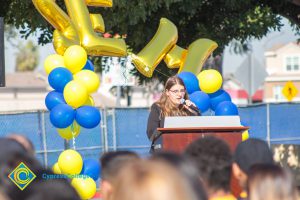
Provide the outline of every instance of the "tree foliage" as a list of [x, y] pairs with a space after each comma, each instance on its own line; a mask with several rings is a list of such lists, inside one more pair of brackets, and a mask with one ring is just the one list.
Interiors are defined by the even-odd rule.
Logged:
[[[135, 53], [139, 52], [151, 39], [157, 30], [160, 18], [165, 17], [172, 21], [177, 26], [179, 35], [178, 45], [185, 48], [194, 41], [199, 38], [208, 38], [217, 42], [219, 46], [214, 55], [221, 54], [225, 46], [234, 39], [244, 45], [252, 38], [260, 38], [264, 36], [272, 30], [280, 30], [283, 25], [281, 21], [282, 16], [288, 18], [295, 30], [296, 35], [300, 33], [299, 27], [300, 23], [298, 16], [300, 12], [300, 7], [297, 0], [213, 0], [125, 0], [114, 0], [114, 4], [112, 8], [101, 8], [89, 7], [91, 13], [101, 13], [105, 21], [106, 30], [112, 33], [127, 34], [126, 43], [132, 48]], [[42, 31], [38, 38], [40, 44], [44, 44], [51, 41], [53, 29], [40, 15], [34, 7], [30, 0], [19, 1], [17, 0], [7, 0], [1, 4], [4, 4], [1, 13], [5, 18], [6, 23], [12, 24], [21, 30], [21, 34], [25, 37], [35, 33], [38, 29]], [[161, 65], [157, 70], [163, 70], [164, 74], [168, 75], [175, 72], [167, 69]], [[58, 3], [64, 8], [63, 1], [61, 0]], [[155, 76], [163, 76], [155, 71]]]
[[18, 46], [18, 50], [16, 58], [16, 64], [15, 69], [17, 72], [32, 71], [37, 67], [38, 63], [38, 48], [32, 41], [28, 41], [24, 46], [21, 42]]

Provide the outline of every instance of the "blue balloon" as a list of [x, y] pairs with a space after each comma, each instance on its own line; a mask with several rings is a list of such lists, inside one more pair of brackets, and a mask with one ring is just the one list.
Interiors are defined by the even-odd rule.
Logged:
[[96, 127], [100, 122], [101, 118], [99, 110], [97, 108], [90, 106], [81, 106], [83, 107], [79, 107], [76, 111], [76, 115], [75, 118], [78, 124], [83, 127], [86, 128], [90, 129]]
[[193, 92], [200, 91], [198, 79], [197, 78], [193, 73], [189, 72], [182, 72], [177, 75], [177, 76], [182, 79], [185, 85], [186, 89], [188, 93], [188, 94], [192, 94]]
[[231, 101], [231, 97], [230, 96], [225, 90], [221, 89], [216, 92], [211, 94], [208, 94], [210, 98], [211, 105], [211, 109], [214, 110], [217, 108], [218, 104], [224, 101]]
[[66, 128], [72, 124], [74, 120], [75, 116], [75, 112], [73, 108], [70, 106], [66, 104], [60, 104], [56, 106], [50, 111], [50, 120], [54, 127], [55, 126], [57, 128]]
[[94, 66], [92, 62], [88, 59], [84, 67], [83, 66], [83, 70], [89, 70], [94, 71]]
[[48, 110], [50, 110], [59, 104], [66, 104], [66, 102], [65, 101], [62, 93], [56, 91], [52, 91], [48, 93], [45, 99], [45, 104]]
[[190, 100], [195, 103], [198, 108], [202, 113], [208, 110], [210, 106], [210, 99], [208, 95], [208, 94], [205, 93], [201, 91], [197, 91], [193, 93], [190, 96]]
[[233, 103], [229, 101], [223, 101], [225, 102], [221, 102], [217, 107], [215, 111], [215, 115], [217, 116], [234, 115], [238, 115], [238, 110], [237, 106]]
[[48, 81], [51, 87], [57, 91], [59, 92], [63, 92], [65, 85], [73, 79], [72, 73], [67, 69], [62, 67], [58, 67], [51, 71], [51, 72], [48, 77]]
[[83, 166], [82, 170], [80, 174], [87, 175], [92, 178], [96, 181], [98, 180], [100, 172], [100, 165], [98, 161], [93, 159], [85, 159], [83, 162]]

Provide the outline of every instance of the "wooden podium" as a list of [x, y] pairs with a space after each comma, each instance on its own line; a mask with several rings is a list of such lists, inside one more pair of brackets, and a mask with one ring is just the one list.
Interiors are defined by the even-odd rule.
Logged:
[[197, 139], [209, 136], [213, 136], [222, 139], [227, 142], [233, 152], [238, 144], [242, 141], [242, 133], [250, 127], [244, 127], [240, 126], [238, 127], [204, 127], [182, 128], [160, 128], [156, 129], [161, 133], [154, 140], [156, 144], [160, 144], [163, 150], [172, 151], [180, 153], [185, 149], [188, 144]]
[[[209, 127], [175, 128], [160, 128], [156, 129], [161, 133], [153, 140], [156, 145], [160, 145], [163, 150], [176, 152], [179, 153], [183, 152], [186, 147], [193, 141], [199, 138], [203, 138], [209, 136], [213, 136], [221, 139], [225, 141], [229, 146], [232, 152], [234, 151], [236, 147], [242, 140], [242, 133], [250, 128], [248, 127], [237, 126], [239, 127]], [[232, 178], [231, 187], [232, 193], [236, 196], [240, 195], [241, 190], [236, 179]]]

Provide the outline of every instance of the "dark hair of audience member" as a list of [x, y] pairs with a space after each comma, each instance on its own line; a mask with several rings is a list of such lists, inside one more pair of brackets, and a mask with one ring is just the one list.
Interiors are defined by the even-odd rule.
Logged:
[[223, 190], [227, 192], [229, 191], [231, 175], [232, 155], [229, 147], [223, 140], [213, 137], [206, 137], [197, 140], [191, 143], [186, 149], [184, 153], [195, 165], [198, 171], [198, 173], [205, 185], [211, 191]]
[[109, 180], [116, 175], [117, 172], [125, 163], [130, 162], [134, 160], [139, 159], [139, 157], [136, 153], [129, 151], [111, 151], [113, 152], [108, 152], [102, 155], [100, 159], [101, 167], [101, 179], [104, 180]]
[[34, 146], [30, 139], [29, 139], [25, 136], [20, 134], [16, 134], [15, 133], [7, 135], [7, 138], [9, 138], [14, 140], [21, 144], [25, 149], [27, 152], [33, 155], [35, 154], [35, 151]]
[[45, 179], [46, 176], [51, 177], [49, 176], [54, 175], [52, 171], [48, 170], [39, 170], [36, 175], [37, 176], [35, 180], [31, 183], [28, 186], [23, 192], [21, 197], [25, 200], [80, 200], [80, 198], [75, 189], [71, 186], [70, 182], [66, 179], [60, 178]]
[[249, 200], [297, 200], [298, 194], [292, 177], [290, 172], [274, 164], [256, 164], [250, 168], [249, 172], [248, 181], [248, 186]]
[[34, 172], [34, 173], [42, 168], [41, 164], [37, 161], [33, 155], [29, 154], [21, 144], [12, 139], [8, 138], [0, 138], [0, 188], [3, 188], [3, 192], [12, 200], [17, 199], [19, 200], [19, 196], [21, 191], [8, 177], [9, 174], [22, 162]]
[[121, 169], [116, 178], [114, 182], [114, 190], [109, 197], [108, 200], [139, 200], [143, 199], [150, 200], [197, 200], [196, 195], [182, 174], [174, 167], [165, 162], [154, 160], [137, 160], [128, 164]]
[[207, 200], [207, 195], [205, 190], [199, 178], [198, 179], [198, 174], [197, 170], [191, 162], [186, 158], [182, 155], [180, 155], [170, 152], [164, 152], [160, 151], [162, 152], [155, 152], [150, 159], [152, 160], [156, 160], [166, 162], [176, 168], [187, 180], [191, 187], [194, 191], [198, 198], [196, 199], [201, 200]]

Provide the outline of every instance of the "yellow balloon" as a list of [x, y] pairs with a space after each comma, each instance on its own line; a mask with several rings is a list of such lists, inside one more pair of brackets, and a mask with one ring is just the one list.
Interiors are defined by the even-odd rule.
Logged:
[[97, 91], [98, 88], [100, 84], [100, 80], [97, 74], [94, 72], [90, 70], [81, 70], [81, 71], [75, 74], [73, 79], [81, 83], [86, 87], [87, 91], [89, 94]]
[[61, 153], [58, 159], [58, 165], [60, 169], [63, 174], [68, 174], [75, 175], [80, 173], [82, 169], [83, 165], [83, 161], [81, 156], [77, 151], [69, 149], [70, 150], [66, 150]]
[[132, 53], [132, 61], [135, 66], [140, 73], [147, 77], [152, 77], [153, 73], [153, 72], [157, 66], [164, 57], [176, 43], [178, 38], [178, 34], [176, 26], [170, 21], [166, 18], [162, 18], [160, 21], [159, 27], [156, 33], [149, 43], [136, 55]]
[[64, 56], [64, 61], [66, 68], [67, 68], [73, 73], [75, 73], [81, 70], [85, 65], [87, 61], [87, 54], [85, 50], [85, 49], [78, 45], [75, 45], [71, 46], [65, 51]]
[[86, 87], [81, 83], [74, 80], [72, 80], [66, 85], [63, 92], [64, 98], [68, 105], [73, 106], [71, 107], [77, 108], [81, 106], [85, 103], [88, 98], [88, 95]]
[[57, 131], [61, 137], [67, 140], [69, 140], [73, 138], [75, 138], [79, 135], [80, 131], [80, 127], [76, 122], [75, 120], [74, 123], [69, 126], [69, 127], [61, 129], [57, 129]]
[[49, 73], [54, 69], [58, 67], [62, 67], [66, 66], [64, 64], [64, 60], [63, 56], [56, 54], [51, 54], [53, 55], [49, 55], [46, 59], [44, 63], [44, 67], [47, 74], [51, 74]]
[[53, 165], [52, 170], [55, 174], [61, 174], [61, 171], [58, 165], [58, 162], [57, 162]]
[[90, 199], [95, 196], [96, 190], [96, 185], [95, 181], [91, 178], [90, 177], [88, 178], [73, 178], [71, 182], [71, 184], [75, 189], [79, 195], [83, 200]]
[[188, 49], [187, 54], [184, 61], [183, 60], [183, 65], [181, 65], [179, 70], [178, 73], [185, 71], [194, 73], [196, 75], [200, 72], [202, 68], [204, 63], [210, 54], [218, 47], [217, 43], [211, 40], [207, 39], [199, 39], [195, 41], [188, 47]]
[[95, 105], [94, 100], [92, 96], [89, 96], [87, 100], [84, 104], [86, 106], [94, 106]]
[[197, 77], [199, 81], [199, 85], [201, 90], [206, 93], [213, 93], [220, 89], [220, 88], [222, 85], [222, 77], [220, 73], [217, 70], [211, 69], [207, 70], [205, 70], [199, 73]]
[[248, 139], [249, 139], [249, 134], [248, 130], [247, 130], [243, 132], [242, 135], [242, 141], [244, 141]]

